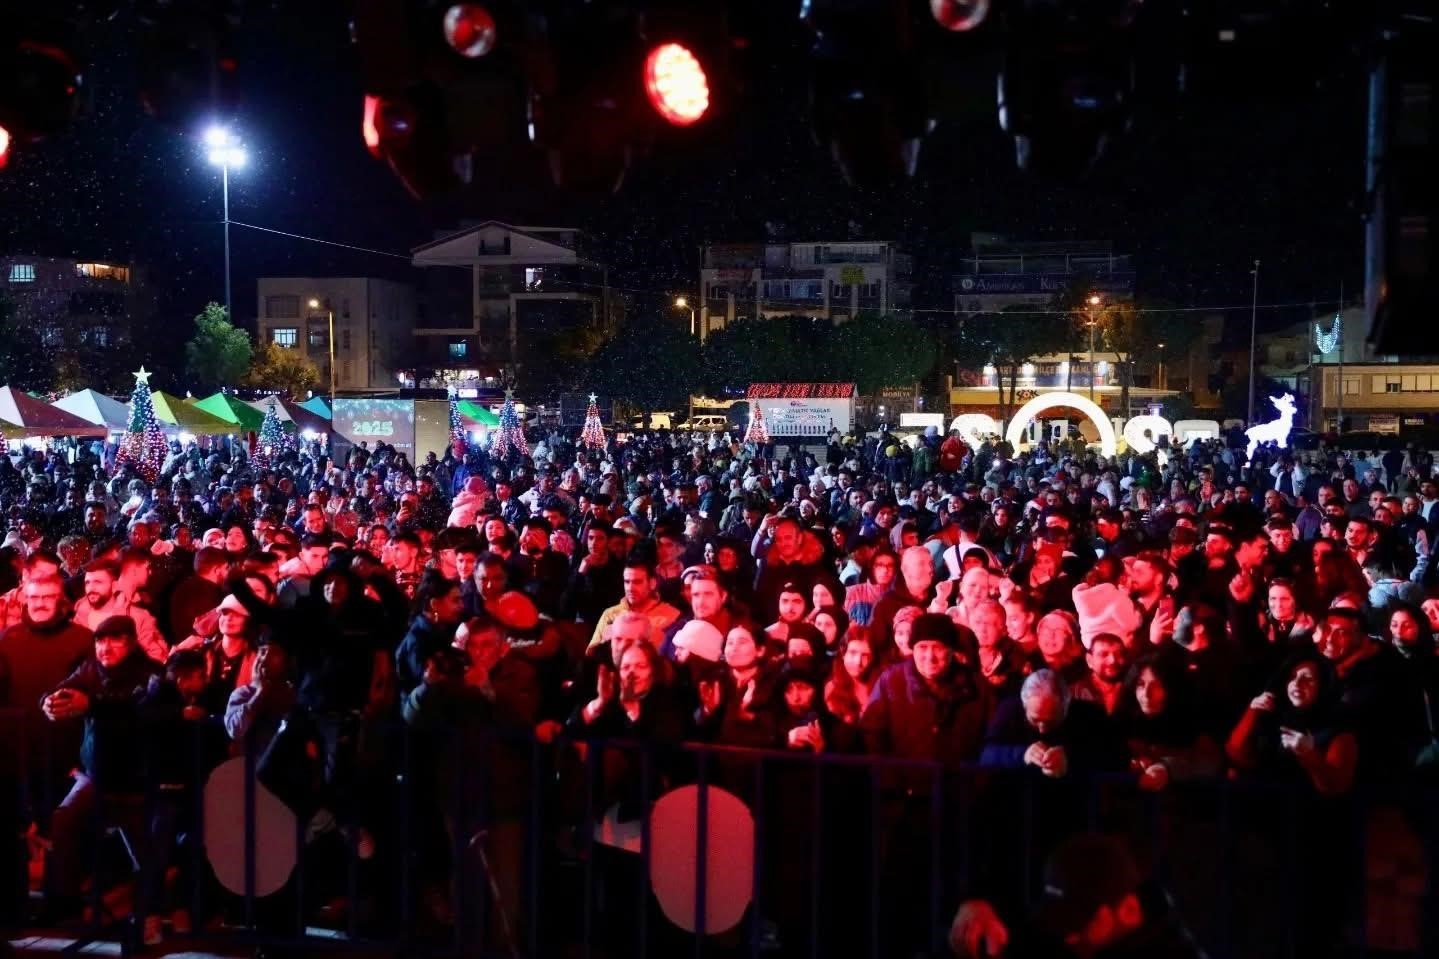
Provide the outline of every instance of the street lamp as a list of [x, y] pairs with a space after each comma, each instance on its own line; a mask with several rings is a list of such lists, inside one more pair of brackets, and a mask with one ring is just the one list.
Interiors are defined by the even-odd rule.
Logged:
[[[329, 359], [329, 371], [330, 389], [329, 404], [332, 412], [334, 408], [336, 388], [336, 370], [334, 324], [334, 316], [333, 309], [327, 306]], [[312, 310], [321, 308], [320, 299], [311, 297], [307, 303]]]
[[236, 137], [223, 127], [215, 126], [207, 130], [204, 137], [208, 161], [222, 170], [222, 194], [224, 235], [225, 305], [228, 319], [234, 323], [231, 294], [230, 243], [228, 204], [228, 176], [230, 169], [243, 167], [247, 160], [246, 150]]
[[1156, 345], [1159, 351], [1158, 372], [1158, 388], [1162, 391], [1165, 387], [1165, 366], [1164, 353], [1165, 345], [1162, 341]]
[[697, 335], [696, 312], [694, 308], [685, 296], [678, 296], [674, 301], [674, 307], [678, 309], [688, 309], [691, 317], [691, 336]]
[[1090, 400], [1095, 401], [1095, 377], [1094, 339], [1097, 322], [1096, 310], [1102, 303], [1102, 297], [1097, 293], [1091, 293], [1087, 298], [1086, 302], [1090, 308], [1090, 317], [1087, 324], [1089, 331], [1089, 344], [1088, 348], [1090, 395]]

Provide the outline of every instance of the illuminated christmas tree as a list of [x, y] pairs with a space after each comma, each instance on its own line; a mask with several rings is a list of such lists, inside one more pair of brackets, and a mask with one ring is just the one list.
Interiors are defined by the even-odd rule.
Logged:
[[131, 464], [145, 481], [152, 484], [157, 480], [168, 451], [168, 444], [155, 412], [148, 379], [151, 374], [142, 367], [134, 374], [136, 383], [132, 394], [130, 423], [120, 442], [116, 460], [116, 466]]
[[493, 435], [492, 446], [492, 455], [499, 460], [506, 459], [512, 451], [524, 456], [529, 456], [529, 448], [514, 404], [513, 391], [507, 389], [504, 404], [499, 414], [499, 422]]
[[767, 445], [771, 439], [765, 424], [761, 407], [756, 401], [753, 406], [752, 415], [743, 439], [744, 442], [760, 446]]
[[462, 459], [468, 447], [468, 439], [461, 420], [458, 405], [458, 398], [453, 388], [448, 394], [449, 418], [449, 436], [451, 448], [456, 459]]
[[268, 469], [277, 463], [287, 448], [287, 438], [279, 418], [275, 400], [271, 398], [267, 406], [265, 415], [258, 438], [257, 450], [254, 458], [256, 465]]
[[594, 449], [604, 449], [606, 442], [598, 407], [596, 394], [592, 393], [588, 397], [589, 401], [580, 440], [584, 446]]

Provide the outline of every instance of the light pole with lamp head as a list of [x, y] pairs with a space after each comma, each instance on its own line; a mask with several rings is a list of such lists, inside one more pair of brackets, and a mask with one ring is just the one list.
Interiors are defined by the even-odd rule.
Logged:
[[247, 160], [246, 152], [239, 140], [223, 127], [215, 126], [205, 132], [205, 142], [208, 149], [208, 159], [211, 164], [220, 167], [222, 171], [222, 198], [224, 241], [224, 282], [226, 315], [230, 322], [234, 323], [231, 290], [230, 249], [230, 220], [228, 210], [228, 175], [231, 167], [243, 167]]
[[1097, 323], [1096, 309], [1102, 304], [1102, 297], [1097, 293], [1091, 293], [1086, 301], [1090, 309], [1087, 325], [1089, 330], [1089, 370], [1090, 400], [1095, 401], [1095, 388], [1096, 370], [1094, 354], [1094, 344], [1095, 330]]
[[688, 309], [691, 317], [691, 336], [697, 336], [697, 325], [695, 308], [691, 305], [686, 296], [677, 296], [674, 301], [674, 307], [678, 309]]
[[[334, 409], [336, 386], [336, 357], [334, 333], [334, 316], [333, 309], [327, 304], [326, 309], [328, 324], [329, 370], [330, 389], [329, 394], [329, 403], [332, 414]], [[322, 302], [317, 298], [311, 297], [307, 303], [312, 310], [320, 308]]]

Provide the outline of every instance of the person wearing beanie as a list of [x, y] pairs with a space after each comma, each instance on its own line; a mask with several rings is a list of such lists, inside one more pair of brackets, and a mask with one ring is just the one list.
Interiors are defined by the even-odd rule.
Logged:
[[1119, 637], [1124, 644], [1131, 644], [1144, 619], [1128, 595], [1115, 584], [1102, 582], [1096, 585], [1081, 583], [1074, 587], [1072, 594], [1080, 628], [1080, 639], [1087, 650], [1096, 635], [1111, 634]]
[[697, 659], [709, 664], [719, 663], [724, 647], [724, 636], [718, 628], [703, 620], [695, 619], [684, 624], [675, 635], [673, 641], [677, 662], [684, 663], [691, 659]]
[[977, 758], [992, 708], [991, 691], [976, 678], [977, 651], [973, 635], [941, 614], [924, 614], [915, 619], [910, 635], [911, 656], [882, 675], [860, 722], [869, 752], [883, 756], [939, 762], [952, 769]]

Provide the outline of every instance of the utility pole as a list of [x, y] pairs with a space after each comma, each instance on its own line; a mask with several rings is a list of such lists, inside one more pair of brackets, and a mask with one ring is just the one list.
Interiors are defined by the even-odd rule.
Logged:
[[1260, 264], [1260, 260], [1256, 258], [1252, 272], [1253, 280], [1251, 314], [1251, 335], [1249, 367], [1248, 412], [1246, 426], [1253, 426], [1255, 422], [1255, 404], [1256, 386], [1255, 373], [1256, 369], [1255, 356], [1257, 345], [1256, 341], [1257, 319], [1257, 287]]
[[1337, 409], [1336, 436], [1342, 436], [1343, 424], [1344, 392], [1344, 360], [1345, 350], [1342, 314], [1344, 309], [1344, 286], [1341, 280], [1339, 301], [1335, 322], [1339, 333], [1337, 346], [1339, 351], [1337, 389]]

